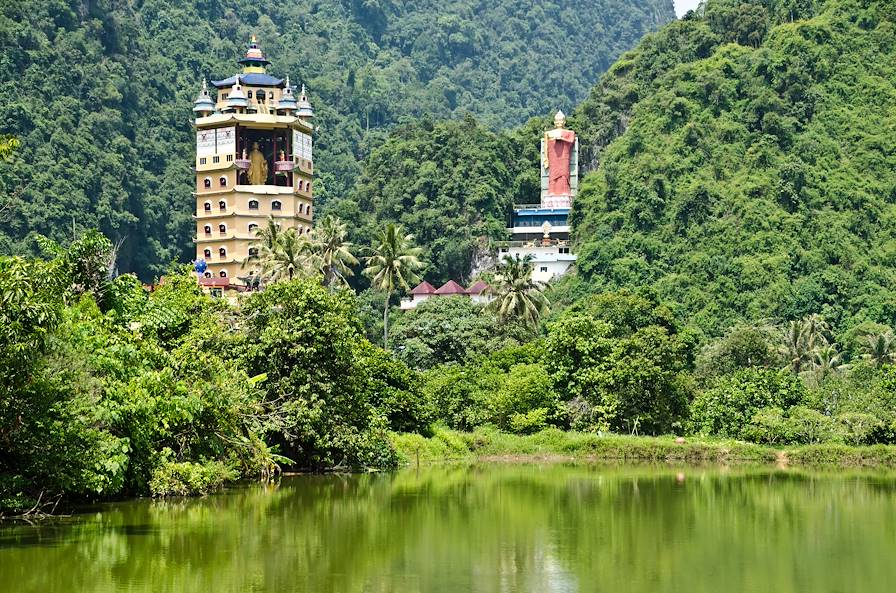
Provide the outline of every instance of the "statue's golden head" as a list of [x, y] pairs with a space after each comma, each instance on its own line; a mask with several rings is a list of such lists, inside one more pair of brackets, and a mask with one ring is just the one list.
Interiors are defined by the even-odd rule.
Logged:
[[556, 128], [564, 128], [566, 121], [566, 117], [562, 110], [558, 110], [554, 117], [554, 124]]

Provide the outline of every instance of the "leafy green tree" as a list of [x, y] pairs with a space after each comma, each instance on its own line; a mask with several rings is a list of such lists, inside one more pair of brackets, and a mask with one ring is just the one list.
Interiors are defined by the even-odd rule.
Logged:
[[426, 299], [414, 309], [402, 313], [394, 323], [390, 337], [391, 347], [398, 357], [414, 368], [425, 369], [441, 364], [462, 364], [478, 356], [487, 355], [507, 345], [515, 344], [527, 337], [527, 332], [513, 325], [501, 324], [492, 312], [464, 297], [448, 296]]
[[414, 246], [414, 237], [410, 234], [403, 234], [400, 226], [389, 223], [381, 231], [371, 249], [372, 255], [366, 258], [364, 274], [371, 279], [373, 287], [385, 293], [383, 320], [383, 340], [384, 348], [388, 348], [388, 321], [390, 302], [393, 292], [400, 289], [410, 290], [410, 284], [419, 281], [416, 271], [424, 266], [418, 257], [421, 252], [420, 248]]
[[[601, 310], [592, 302], [566, 312], [555, 322], [548, 324], [548, 333], [545, 343], [545, 359], [557, 390], [565, 400], [588, 405], [587, 415], [593, 419], [593, 427], [603, 430], [634, 432], [661, 433], [677, 428], [686, 417], [690, 388], [686, 373], [691, 364], [693, 345], [688, 336], [656, 322], [664, 317], [665, 310], [636, 295], [623, 294], [603, 295], [598, 302], [635, 304], [641, 302], [641, 307], [630, 307], [634, 311], [641, 310], [642, 314], [616, 316], [613, 311], [623, 312], [624, 307], [607, 306], [608, 318], [617, 320], [615, 324], [596, 317]], [[642, 319], [635, 325], [628, 325], [632, 319]]]
[[533, 257], [530, 253], [521, 259], [518, 254], [514, 257], [506, 256], [498, 266], [495, 277], [495, 286], [491, 287], [495, 298], [490, 305], [496, 312], [501, 321], [518, 320], [533, 329], [537, 328], [542, 318], [549, 310], [550, 303], [544, 293], [544, 288], [532, 279], [533, 263]]

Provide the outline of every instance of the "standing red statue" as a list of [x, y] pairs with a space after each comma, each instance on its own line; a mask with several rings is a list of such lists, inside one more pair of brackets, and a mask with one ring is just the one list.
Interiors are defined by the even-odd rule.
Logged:
[[574, 131], [565, 129], [565, 115], [559, 110], [554, 119], [555, 129], [545, 133], [545, 167], [549, 171], [548, 194], [552, 196], [568, 196], [572, 194], [570, 182], [570, 165], [572, 152], [575, 144], [576, 136]]

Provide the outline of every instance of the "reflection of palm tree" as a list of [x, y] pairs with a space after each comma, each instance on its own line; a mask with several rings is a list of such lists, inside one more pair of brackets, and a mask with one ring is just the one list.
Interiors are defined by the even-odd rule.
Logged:
[[372, 286], [386, 293], [383, 318], [384, 322], [383, 340], [384, 348], [388, 348], [388, 323], [389, 303], [393, 291], [398, 288], [410, 289], [409, 284], [419, 281], [416, 271], [424, 266], [419, 258], [421, 249], [413, 245], [413, 235], [409, 234], [403, 236], [401, 227], [390, 222], [380, 231], [372, 248], [373, 254], [366, 258], [366, 267], [364, 274], [372, 279]]
[[347, 285], [346, 277], [354, 275], [350, 266], [355, 265], [359, 262], [351, 252], [352, 243], [346, 240], [347, 236], [347, 225], [336, 217], [329, 215], [322, 219], [312, 233], [312, 268], [320, 271], [323, 276], [323, 285], [331, 287], [338, 285]]
[[512, 257], [506, 255], [498, 267], [495, 279], [497, 284], [491, 288], [496, 297], [490, 306], [497, 311], [499, 318], [503, 321], [510, 319], [521, 319], [528, 327], [536, 328], [542, 316], [548, 312], [550, 304], [543, 292], [543, 285], [532, 280], [533, 262], [533, 254], [528, 254], [521, 259], [518, 254]]
[[871, 361], [875, 367], [880, 367], [885, 364], [892, 363], [896, 357], [896, 340], [890, 330], [879, 334], [866, 336], [866, 342], [864, 346], [865, 353], [861, 356], [865, 359]]

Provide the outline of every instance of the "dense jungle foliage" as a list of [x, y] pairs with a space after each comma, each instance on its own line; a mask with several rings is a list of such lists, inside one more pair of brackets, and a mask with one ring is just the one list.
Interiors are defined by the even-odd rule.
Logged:
[[585, 179], [573, 215], [581, 291], [600, 291], [649, 285], [683, 317], [711, 336], [742, 320], [797, 319], [817, 312], [833, 326], [838, 340], [858, 324], [873, 322], [891, 325], [896, 321], [896, 271], [893, 250], [896, 228], [896, 7], [891, 1], [854, 0], [746, 2], [717, 0], [649, 37], [615, 64], [576, 113], [576, 120], [595, 171]]
[[519, 125], [531, 116], [573, 106], [620, 53], [632, 47], [643, 34], [674, 18], [671, 0], [450, 1], [336, 0], [301, 2], [259, 0], [114, 2], [109, 0], [26, 0], [2, 3], [0, 15], [0, 134], [16, 135], [23, 143], [13, 163], [0, 165], [0, 193], [3, 208], [0, 253], [37, 253], [34, 232], [62, 241], [87, 228], [98, 228], [120, 245], [119, 267], [149, 281], [172, 261], [188, 261], [192, 255], [191, 238], [193, 137], [190, 125], [192, 104], [202, 77], [223, 78], [233, 74], [250, 34], [257, 33], [277, 75], [291, 74], [293, 83], [307, 83], [316, 112], [317, 206], [347, 194], [360, 170], [360, 163], [394, 122], [424, 114], [445, 118], [470, 112], [492, 126]]

